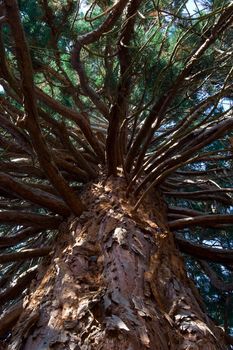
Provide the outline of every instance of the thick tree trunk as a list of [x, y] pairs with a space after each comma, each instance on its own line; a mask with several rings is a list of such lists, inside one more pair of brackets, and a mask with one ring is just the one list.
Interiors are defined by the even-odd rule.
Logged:
[[[14, 329], [9, 349], [14, 350], [44, 350], [48, 349], [65, 350], [69, 349], [76, 350], [102, 349], [133, 350], [145, 349], [162, 350], [201, 349], [206, 350], [227, 349], [224, 343], [221, 329], [215, 326], [203, 311], [198, 293], [186, 274], [183, 262], [174, 244], [172, 235], [167, 228], [164, 210], [157, 194], [143, 203], [143, 207], [134, 213], [129, 199], [124, 198], [125, 186], [122, 179], [118, 178], [90, 185], [83, 196], [89, 210], [79, 218], [75, 218], [63, 227], [58, 238], [56, 250], [50, 266], [33, 281], [30, 293], [24, 302], [24, 310]], [[152, 204], [155, 209], [151, 209]]]

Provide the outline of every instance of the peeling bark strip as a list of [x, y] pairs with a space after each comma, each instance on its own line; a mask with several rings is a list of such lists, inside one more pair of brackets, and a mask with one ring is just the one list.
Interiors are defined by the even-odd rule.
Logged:
[[153, 204], [156, 200], [156, 210], [151, 210], [151, 199], [147, 199], [136, 215], [133, 211], [129, 199], [124, 199], [125, 183], [120, 179], [109, 179], [106, 183], [100, 182], [90, 186], [83, 198], [90, 209], [79, 218], [70, 221], [60, 234], [58, 247], [53, 260], [45, 275], [31, 286], [31, 291], [24, 303], [24, 311], [13, 331], [12, 341], [9, 345], [10, 350], [30, 350], [47, 349], [66, 350], [70, 349], [93, 350], [123, 350], [127, 349], [138, 350], [146, 349], [157, 350], [182, 350], [186, 349], [205, 350], [226, 350], [221, 329], [215, 326], [200, 307], [199, 295], [186, 275], [182, 259], [177, 251], [171, 234], [163, 223], [163, 209], [158, 194], [153, 193]]

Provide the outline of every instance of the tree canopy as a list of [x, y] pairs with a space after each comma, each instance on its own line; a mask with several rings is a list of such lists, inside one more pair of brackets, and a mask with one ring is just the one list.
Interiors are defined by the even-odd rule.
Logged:
[[88, 185], [100, 176], [123, 176], [127, 184], [127, 196], [133, 198], [135, 211], [139, 208], [144, 197], [153, 190], [158, 191], [164, 198], [167, 210], [168, 226], [176, 238], [177, 247], [185, 254], [187, 271], [200, 289], [210, 315], [231, 334], [233, 325], [232, 269], [233, 263], [233, 200], [232, 159], [233, 155], [232, 68], [233, 5], [230, 1], [208, 0], [192, 1], [142, 0], [98, 0], [87, 2], [67, 0], [18, 0], [5, 0], [0, 2], [0, 172], [0, 256], [1, 272], [0, 279], [2, 310], [6, 310], [20, 300], [44, 257], [48, 257], [54, 249], [58, 227], [71, 215], [81, 216], [87, 208], [81, 194]]

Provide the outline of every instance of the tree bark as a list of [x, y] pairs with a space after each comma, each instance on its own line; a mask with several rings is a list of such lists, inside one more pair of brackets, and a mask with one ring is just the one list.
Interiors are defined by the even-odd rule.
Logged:
[[82, 198], [89, 210], [83, 213], [81, 217], [70, 219], [68, 223], [63, 225], [57, 241], [57, 247], [50, 265], [46, 267], [45, 272], [41, 270], [36, 280], [32, 282], [29, 295], [24, 299], [24, 310], [13, 330], [12, 337], [8, 348], [12, 350], [54, 349], [59, 350], [71, 349], [134, 350], [150, 349], [157, 350], [214, 350], [227, 349], [222, 330], [211, 321], [204, 311], [200, 297], [193, 284], [186, 274], [182, 258], [176, 248], [173, 237], [166, 223], [165, 207], [157, 194], [153, 192], [153, 207], [151, 198], [146, 199], [135, 214], [130, 198], [125, 198], [126, 185], [121, 178], [109, 179], [89, 186]]

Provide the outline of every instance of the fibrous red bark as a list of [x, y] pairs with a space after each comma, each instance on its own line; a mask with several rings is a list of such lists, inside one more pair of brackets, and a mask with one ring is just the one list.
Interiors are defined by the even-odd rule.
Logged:
[[[120, 178], [110, 179], [90, 185], [83, 196], [89, 210], [83, 213], [81, 217], [71, 219], [61, 230], [56, 251], [50, 265], [45, 272], [41, 271], [36, 280], [32, 283], [29, 295], [24, 300], [24, 310], [13, 330], [12, 341], [9, 346], [10, 350], [57, 349], [118, 349], [141, 349], [178, 349], [209, 350], [226, 349], [221, 329], [215, 326], [202, 309], [199, 294], [186, 274], [182, 259], [177, 250], [171, 233], [166, 224], [166, 213], [157, 193], [153, 193], [153, 197], [146, 199], [137, 213], [133, 211], [129, 198], [125, 198], [125, 182]], [[151, 209], [152, 200], [156, 209]]]

